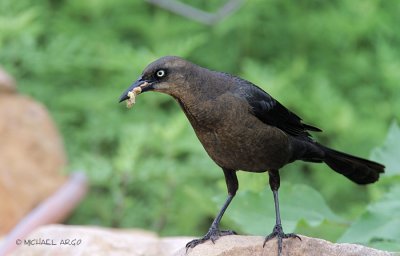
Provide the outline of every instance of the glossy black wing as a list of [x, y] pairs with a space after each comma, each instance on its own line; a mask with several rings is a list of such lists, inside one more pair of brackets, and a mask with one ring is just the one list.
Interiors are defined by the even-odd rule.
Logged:
[[245, 80], [238, 78], [235, 79], [240, 83], [239, 88], [241, 96], [245, 98], [251, 107], [254, 115], [263, 122], [269, 125], [275, 126], [287, 133], [293, 136], [306, 137], [311, 137], [308, 131], [312, 131], [321, 132], [322, 130], [316, 127], [303, 123], [301, 118], [297, 115], [289, 110], [267, 93], [255, 85]]

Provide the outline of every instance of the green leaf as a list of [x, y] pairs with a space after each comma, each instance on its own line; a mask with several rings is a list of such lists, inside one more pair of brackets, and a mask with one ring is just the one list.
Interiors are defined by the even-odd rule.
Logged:
[[[300, 221], [304, 221], [311, 226], [317, 226], [327, 219], [334, 221], [341, 222], [340, 218], [332, 212], [322, 197], [319, 192], [308, 186], [304, 185], [294, 185], [283, 183], [279, 191], [280, 193], [279, 200], [283, 227], [286, 232], [292, 232]], [[248, 191], [239, 192], [234, 200], [230, 209], [226, 216], [245, 233], [261, 235], [266, 235], [273, 227], [275, 223], [274, 203], [272, 193], [267, 187], [263, 192], [259, 193]], [[223, 200], [220, 196], [217, 203], [222, 204]]]
[[298, 223], [296, 228], [295, 233], [305, 235], [305, 236], [321, 238], [331, 241], [336, 241], [345, 231], [348, 227], [348, 225], [344, 223], [339, 223], [335, 221], [328, 220], [324, 220], [320, 225], [316, 226], [311, 226], [305, 221], [303, 220]]
[[369, 205], [366, 212], [357, 219], [342, 236], [339, 240], [339, 242], [355, 242], [372, 245], [377, 241], [384, 241], [396, 244], [400, 244], [400, 202], [399, 198], [400, 192], [400, 185], [397, 184], [392, 187], [388, 193], [376, 202]]
[[[395, 252], [400, 252], [400, 248], [400, 244], [398, 243], [387, 241], [372, 241], [369, 245], [374, 248], [382, 250], [390, 251]], [[400, 253], [395, 255], [399, 256], [400, 254]]]
[[400, 128], [395, 120], [393, 121], [389, 129], [388, 134], [386, 140], [382, 146], [374, 149], [371, 153], [371, 159], [376, 161], [381, 162], [386, 166], [385, 175], [386, 176], [400, 175], [400, 160], [399, 156], [400, 148]]

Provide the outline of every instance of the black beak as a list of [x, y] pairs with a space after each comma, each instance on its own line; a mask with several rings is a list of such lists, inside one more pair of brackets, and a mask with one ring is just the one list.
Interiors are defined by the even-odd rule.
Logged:
[[152, 89], [152, 84], [147, 81], [146, 81], [141, 78], [140, 78], [134, 82], [120, 97], [119, 102], [122, 102], [128, 99], [129, 98], [128, 93], [134, 89], [134, 88], [139, 87], [141, 88], [141, 92], [144, 92], [149, 90]]

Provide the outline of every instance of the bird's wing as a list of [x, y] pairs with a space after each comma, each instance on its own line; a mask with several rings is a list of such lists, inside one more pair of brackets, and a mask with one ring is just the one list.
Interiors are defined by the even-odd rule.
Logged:
[[311, 137], [308, 131], [312, 131], [321, 132], [322, 130], [316, 127], [303, 123], [301, 118], [297, 115], [289, 110], [267, 93], [257, 86], [245, 80], [239, 79], [240, 86], [241, 96], [245, 98], [251, 107], [254, 115], [263, 122], [269, 125], [275, 126], [287, 133], [293, 136], [300, 137]]

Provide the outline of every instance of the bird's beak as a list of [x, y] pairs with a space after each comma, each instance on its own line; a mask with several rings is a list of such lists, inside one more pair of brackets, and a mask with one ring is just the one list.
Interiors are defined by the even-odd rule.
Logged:
[[142, 79], [143, 78], [140, 78], [134, 82], [120, 97], [119, 102], [122, 102], [128, 99], [129, 98], [128, 94], [136, 88], [140, 88], [140, 90], [136, 90], [139, 92], [136, 94], [147, 91], [152, 89], [152, 83]]

